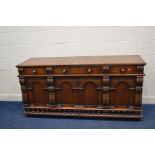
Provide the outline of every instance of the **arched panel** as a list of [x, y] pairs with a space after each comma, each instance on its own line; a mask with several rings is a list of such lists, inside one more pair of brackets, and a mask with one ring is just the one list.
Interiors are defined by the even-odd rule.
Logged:
[[62, 84], [61, 82], [60, 89], [56, 94], [56, 99], [58, 104], [73, 104], [73, 98], [72, 89], [72, 85], [68, 82], [63, 82]]
[[32, 85], [32, 102], [33, 104], [42, 105], [48, 102], [48, 95], [44, 90], [42, 84], [39, 82], [34, 82]]
[[111, 95], [112, 103], [113, 105], [118, 106], [128, 106], [130, 103], [130, 94], [129, 85], [125, 82], [119, 82], [115, 87], [116, 89], [112, 91]]
[[98, 93], [96, 87], [97, 87], [93, 82], [89, 82], [85, 84], [84, 89], [84, 95], [83, 93], [84, 100], [84, 104], [89, 105], [98, 104]]

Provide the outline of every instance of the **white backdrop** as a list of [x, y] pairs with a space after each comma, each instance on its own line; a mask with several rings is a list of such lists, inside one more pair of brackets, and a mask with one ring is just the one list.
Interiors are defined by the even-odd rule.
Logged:
[[144, 82], [143, 103], [155, 103], [155, 27], [63, 27], [65, 26], [59, 27], [5, 27], [0, 26], [0, 100], [14, 101], [21, 100], [21, 96], [20, 87], [18, 83], [17, 72], [15, 65], [24, 60], [30, 57], [41, 57], [68, 56], [99, 55], [125, 55], [138, 54], [142, 56], [147, 63], [145, 70], [146, 76]]

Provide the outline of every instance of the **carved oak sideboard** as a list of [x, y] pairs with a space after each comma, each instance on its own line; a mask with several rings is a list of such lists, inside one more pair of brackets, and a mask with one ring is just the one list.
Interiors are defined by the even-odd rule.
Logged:
[[24, 107], [24, 113], [27, 115], [38, 115], [61, 116], [87, 117], [104, 118], [132, 118], [138, 119], [142, 117], [142, 88], [143, 84], [144, 68], [145, 62], [140, 56], [136, 55], [129, 55], [125, 56], [95, 56], [73, 57], [64, 57], [42, 58], [31, 58], [20, 64], [16, 66], [18, 69], [19, 75], [18, 75], [21, 88]]

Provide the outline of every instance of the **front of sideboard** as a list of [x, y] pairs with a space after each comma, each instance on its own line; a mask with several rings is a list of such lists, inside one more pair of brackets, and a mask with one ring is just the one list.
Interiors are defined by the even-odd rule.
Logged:
[[62, 116], [86, 117], [105, 118], [133, 118], [137, 119], [142, 118], [142, 91], [143, 85], [144, 67], [145, 63], [141, 62], [128, 64], [123, 63], [120, 64], [113, 62], [114, 63], [104, 64], [104, 62], [101, 64], [89, 64], [55, 64], [51, 63], [51, 65], [47, 64], [46, 65], [36, 64], [22, 65], [24, 64], [17, 65], [19, 74], [19, 80], [21, 87], [22, 95], [24, 106], [24, 113], [27, 115]]

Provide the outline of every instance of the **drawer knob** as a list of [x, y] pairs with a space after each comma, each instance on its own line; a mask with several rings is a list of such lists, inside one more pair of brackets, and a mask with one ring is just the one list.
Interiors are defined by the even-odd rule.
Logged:
[[64, 69], [63, 68], [62, 73], [67, 73], [67, 71], [68, 70]]
[[121, 72], [123, 73], [127, 71], [126, 70], [125, 68], [121, 68]]
[[90, 67], [87, 72], [90, 73], [92, 72], [92, 69]]
[[35, 74], [37, 73], [37, 70], [33, 70], [32, 73]]

